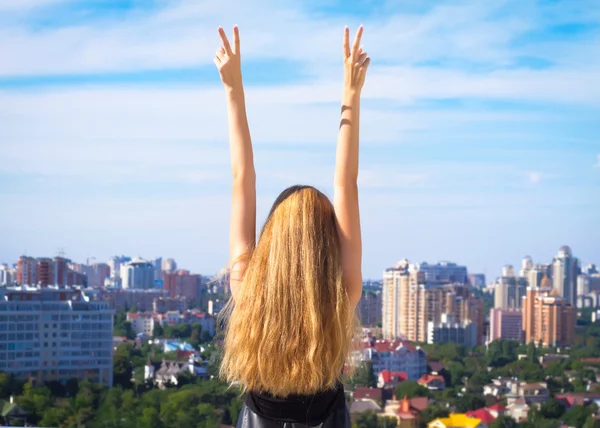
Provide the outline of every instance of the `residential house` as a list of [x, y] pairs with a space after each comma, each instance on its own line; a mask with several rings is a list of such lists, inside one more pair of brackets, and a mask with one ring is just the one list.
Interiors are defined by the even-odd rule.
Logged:
[[506, 410], [506, 414], [518, 422], [521, 422], [527, 419], [527, 417], [530, 407], [524, 397], [519, 397], [507, 405]]
[[408, 380], [418, 380], [423, 374], [427, 373], [427, 362], [426, 353], [419, 347], [417, 347], [405, 341], [399, 340], [390, 341], [386, 340], [377, 340], [372, 337], [368, 337], [364, 344], [363, 349], [354, 351], [354, 360], [372, 360], [374, 373], [378, 373], [384, 370], [391, 372], [405, 372]]
[[510, 378], [499, 378], [491, 380], [493, 382], [483, 387], [483, 391], [484, 395], [491, 395], [498, 398], [510, 392], [513, 383], [517, 382], [517, 380]]
[[388, 370], [382, 370], [378, 375], [378, 381], [377, 386], [380, 388], [394, 388], [398, 386], [402, 382], [407, 380], [407, 374], [404, 372], [392, 372]]
[[523, 382], [519, 383], [514, 382], [511, 387], [511, 391], [506, 395], [507, 405], [509, 405], [521, 397], [525, 399], [526, 402], [529, 406], [542, 404], [550, 398], [550, 393], [547, 385], [545, 382], [527, 383]]
[[356, 400], [351, 403], [349, 410], [350, 414], [359, 414], [367, 411], [371, 411], [379, 414], [382, 410], [379, 404], [374, 401], [376, 400], [370, 399], [362, 399], [360, 400]]
[[457, 414], [451, 413], [448, 417], [444, 418], [440, 418], [436, 419], [428, 424], [428, 428], [486, 428], [489, 426], [477, 418], [472, 418], [464, 414]]
[[437, 375], [424, 374], [417, 382], [421, 385], [431, 390], [441, 390], [445, 389], [445, 380], [443, 376]]
[[429, 399], [426, 397], [417, 397], [409, 399], [405, 396], [403, 400], [397, 400], [395, 396], [387, 402], [384, 411], [384, 416], [395, 417], [398, 422], [397, 428], [415, 428], [419, 425], [420, 417], [420, 412], [428, 406]]
[[497, 418], [491, 414], [486, 408], [482, 408], [476, 410], [467, 412], [466, 415], [472, 418], [476, 418], [481, 420], [484, 424], [489, 424], [494, 420]]

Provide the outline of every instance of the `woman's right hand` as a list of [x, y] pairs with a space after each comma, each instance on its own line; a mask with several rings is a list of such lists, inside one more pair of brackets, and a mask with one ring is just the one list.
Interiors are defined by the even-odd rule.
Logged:
[[360, 42], [363, 31], [362, 24], [358, 30], [353, 44], [351, 49], [349, 43], [349, 31], [348, 27], [345, 28], [343, 42], [344, 68], [344, 94], [351, 96], [359, 96], [363, 86], [367, 69], [370, 63], [370, 59], [360, 46]]
[[240, 48], [239, 31], [237, 26], [234, 26], [233, 31], [233, 37], [234, 45], [232, 49], [223, 28], [219, 27], [218, 31], [223, 45], [217, 50], [214, 62], [219, 72], [223, 84], [227, 90], [242, 88], [242, 79], [240, 53]]

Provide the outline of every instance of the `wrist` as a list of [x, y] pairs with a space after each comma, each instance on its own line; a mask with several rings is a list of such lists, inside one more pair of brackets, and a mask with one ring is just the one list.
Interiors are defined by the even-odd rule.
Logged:
[[240, 82], [240, 84], [232, 85], [224, 85], [224, 88], [226, 93], [228, 97], [234, 97], [243, 96], [244, 92], [243, 86]]
[[359, 90], [351, 89], [344, 89], [344, 91], [342, 97], [342, 101], [343, 105], [356, 104], [360, 102], [360, 95], [361, 95]]

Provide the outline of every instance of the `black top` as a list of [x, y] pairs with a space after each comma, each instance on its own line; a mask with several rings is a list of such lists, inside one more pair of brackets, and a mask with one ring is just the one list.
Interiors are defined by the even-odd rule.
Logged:
[[346, 405], [343, 385], [339, 383], [335, 389], [331, 389], [312, 395], [290, 395], [284, 398], [277, 398], [268, 393], [258, 393], [250, 392], [246, 394], [245, 403], [250, 409], [260, 416], [277, 421], [288, 422], [303, 423], [309, 425], [316, 425], [323, 422], [334, 410], [343, 409]]

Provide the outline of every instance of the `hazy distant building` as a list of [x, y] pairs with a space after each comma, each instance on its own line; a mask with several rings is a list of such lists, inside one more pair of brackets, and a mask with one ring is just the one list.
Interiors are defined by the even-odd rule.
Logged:
[[21, 256], [17, 263], [17, 283], [23, 285], [36, 285], [38, 281], [37, 278], [37, 261], [35, 258], [26, 256]]
[[374, 326], [381, 322], [382, 308], [382, 293], [378, 290], [363, 290], [361, 298], [358, 307], [360, 320], [363, 326]]
[[401, 320], [400, 307], [401, 298], [400, 291], [400, 280], [408, 281], [408, 265], [411, 263], [405, 259], [396, 264], [392, 267], [385, 270], [383, 274], [382, 297], [382, 332], [384, 337], [390, 339], [400, 337], [400, 324]]
[[495, 285], [494, 294], [494, 307], [501, 309], [517, 309], [522, 307], [522, 298], [526, 295], [527, 281], [523, 278], [517, 278], [513, 276], [511, 277], [500, 277]]
[[131, 259], [132, 258], [121, 255], [122, 256], [114, 256], [109, 259], [107, 264], [109, 265], [111, 273], [114, 279], [115, 278], [120, 278], [121, 268], [122, 265], [131, 261]]
[[575, 332], [576, 310], [574, 306], [569, 304], [566, 299], [562, 298], [556, 288], [552, 289], [550, 279], [546, 277], [542, 281], [541, 287], [528, 287], [526, 296], [523, 302], [523, 322], [522, 326], [524, 331], [526, 344], [532, 342], [541, 345], [546, 346], [569, 345], [573, 343]]
[[485, 274], [479, 273], [473, 273], [468, 275], [469, 284], [475, 287], [485, 287], [486, 285], [486, 278]]
[[1, 265], [0, 266], [0, 285], [4, 286], [9, 285], [16, 283], [16, 271], [5, 264]]
[[522, 310], [510, 310], [498, 308], [492, 308], [490, 311], [490, 321], [488, 341], [489, 342], [496, 340], [517, 340], [519, 341], [523, 339], [522, 314]]
[[121, 279], [121, 287], [125, 289], [150, 289], [154, 288], [154, 269], [151, 263], [140, 258], [136, 258], [129, 262], [128, 262], [121, 266], [121, 271], [120, 275]]
[[202, 287], [202, 276], [198, 274], [192, 274], [186, 270], [180, 270], [176, 272], [165, 272], [163, 275], [163, 288], [171, 298], [182, 297], [186, 298], [188, 301], [193, 302], [197, 301], [201, 293]]
[[577, 287], [577, 277], [579, 274], [579, 263], [577, 259], [572, 256], [571, 250], [567, 245], [560, 247], [558, 254], [554, 259], [552, 266], [552, 285], [567, 302], [571, 305], [576, 305]]
[[153, 266], [154, 272], [154, 281], [158, 281], [162, 279], [162, 257], [154, 258], [151, 262]]
[[543, 278], [547, 275], [550, 279], [552, 275], [552, 269], [550, 265], [542, 264], [536, 264], [528, 273], [527, 279], [528, 281], [528, 285], [532, 287], [539, 287]]
[[525, 256], [522, 261], [521, 268], [519, 272], [519, 277], [526, 278], [528, 278], [529, 272], [532, 270], [534, 266], [532, 258], [529, 256]]
[[514, 266], [509, 264], [502, 267], [502, 277], [515, 277], [515, 273]]
[[448, 283], [446, 284], [455, 283], [466, 284], [468, 275], [467, 268], [466, 266], [461, 266], [451, 262], [444, 261], [436, 264], [429, 264], [425, 262], [410, 264], [409, 269], [411, 271], [418, 271], [423, 273], [425, 282], [428, 283]]
[[169, 273], [175, 272], [177, 269], [177, 264], [174, 259], [170, 258], [168, 258], [162, 261], [162, 271]]
[[91, 265], [91, 274], [88, 278], [88, 285], [91, 287], [103, 287], [105, 284], [105, 280], [111, 276], [110, 266], [105, 263], [99, 263]]

